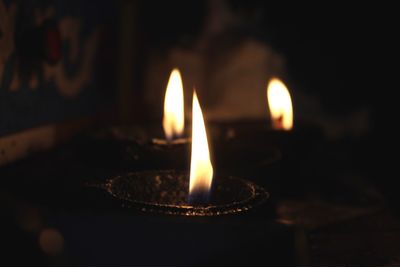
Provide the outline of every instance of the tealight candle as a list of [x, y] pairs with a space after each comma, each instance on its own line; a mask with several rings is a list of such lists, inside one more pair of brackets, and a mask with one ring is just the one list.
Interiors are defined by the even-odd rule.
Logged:
[[189, 142], [189, 138], [183, 138], [185, 125], [184, 104], [184, 100], [182, 80], [180, 73], [178, 69], [173, 69], [170, 76], [165, 95], [164, 104], [163, 127], [165, 135], [165, 139], [153, 138], [151, 142], [155, 145], [167, 145], [167, 146], [184, 144]]
[[113, 178], [101, 187], [108, 191], [112, 195], [120, 199], [127, 205], [144, 211], [175, 215], [198, 216], [211, 216], [238, 213], [246, 211], [264, 202], [269, 196], [264, 189], [251, 182], [239, 178], [229, 177], [218, 177], [213, 182], [214, 170], [211, 161], [205, 124], [200, 105], [195, 91], [193, 97], [191, 158], [190, 167], [190, 175], [185, 172], [158, 170], [130, 173]]
[[[126, 145], [127, 151], [131, 158], [136, 164], [144, 168], [150, 167], [155, 168], [171, 168], [186, 169], [186, 164], [188, 161], [188, 151], [191, 138], [185, 137], [185, 125], [184, 102], [182, 79], [179, 70], [175, 68], [171, 72], [166, 89], [164, 101], [164, 111], [162, 123], [131, 126], [121, 127], [113, 127], [112, 134], [117, 140], [121, 141]], [[163, 135], [162, 131], [163, 129], [165, 138], [159, 137]]]

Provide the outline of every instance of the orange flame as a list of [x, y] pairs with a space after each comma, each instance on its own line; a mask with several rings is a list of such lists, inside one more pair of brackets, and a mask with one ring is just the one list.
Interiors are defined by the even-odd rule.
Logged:
[[182, 81], [180, 73], [178, 69], [173, 69], [170, 76], [165, 95], [164, 106], [163, 126], [164, 130], [167, 140], [171, 140], [175, 137], [178, 137], [182, 135], [184, 130], [184, 105], [183, 88]]
[[201, 109], [197, 96], [194, 90], [193, 96], [192, 119], [192, 144], [191, 155], [190, 178], [189, 194], [191, 197], [195, 195], [201, 198], [207, 198], [211, 186], [213, 175], [213, 168], [210, 159], [210, 155], [207, 138], [203, 115]]
[[293, 127], [293, 113], [292, 102], [290, 94], [287, 88], [283, 82], [280, 79], [272, 78], [268, 85], [267, 92], [267, 99], [270, 112], [271, 116], [272, 126], [274, 129], [281, 130], [291, 130]]

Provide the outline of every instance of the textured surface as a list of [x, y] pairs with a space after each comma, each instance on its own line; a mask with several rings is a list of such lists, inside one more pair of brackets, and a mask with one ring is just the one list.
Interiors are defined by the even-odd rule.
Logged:
[[230, 177], [214, 177], [212, 187], [209, 194], [206, 199], [202, 199], [202, 204], [194, 204], [188, 192], [189, 184], [189, 174], [185, 172], [167, 171], [147, 171], [130, 173], [112, 178], [103, 185], [98, 186], [104, 189], [119, 200], [124, 201], [126, 206], [138, 209], [144, 212], [151, 212], [170, 215], [201, 216], [211, 216], [224, 215], [245, 212], [262, 204], [268, 199], [269, 195], [264, 189], [249, 181], [240, 178]]

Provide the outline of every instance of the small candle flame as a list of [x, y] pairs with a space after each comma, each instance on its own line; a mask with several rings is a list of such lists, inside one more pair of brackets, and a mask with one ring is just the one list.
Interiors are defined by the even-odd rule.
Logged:
[[196, 92], [194, 90], [193, 96], [192, 119], [192, 137], [191, 160], [190, 173], [189, 200], [193, 200], [190, 202], [203, 202], [207, 201], [209, 191], [211, 187], [213, 175], [213, 168], [211, 163], [206, 131], [203, 116]]
[[283, 82], [280, 79], [272, 78], [268, 85], [267, 92], [267, 99], [270, 112], [271, 115], [272, 127], [277, 130], [291, 130], [293, 127], [293, 111], [291, 97], [289, 92], [287, 88]]
[[163, 126], [164, 130], [167, 140], [171, 140], [176, 137], [180, 137], [183, 133], [184, 129], [184, 103], [183, 88], [182, 81], [180, 73], [178, 69], [173, 69], [170, 76], [165, 95], [164, 106]]

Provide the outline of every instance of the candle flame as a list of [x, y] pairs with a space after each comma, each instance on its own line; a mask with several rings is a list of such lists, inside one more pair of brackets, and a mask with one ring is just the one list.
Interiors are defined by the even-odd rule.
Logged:
[[164, 109], [163, 126], [164, 130], [167, 140], [171, 140], [175, 137], [178, 137], [182, 135], [184, 130], [184, 105], [183, 88], [182, 81], [180, 73], [178, 69], [173, 69], [170, 76], [165, 95], [164, 105]]
[[192, 119], [192, 143], [191, 156], [190, 177], [189, 196], [196, 195], [205, 198], [207, 197], [211, 186], [213, 175], [213, 168], [211, 163], [206, 131], [203, 116], [196, 92], [194, 90], [193, 96]]
[[281, 130], [291, 130], [293, 127], [293, 111], [291, 97], [289, 91], [283, 82], [280, 79], [272, 78], [268, 85], [267, 92], [267, 99], [270, 112], [271, 116], [272, 126], [274, 129]]

